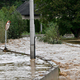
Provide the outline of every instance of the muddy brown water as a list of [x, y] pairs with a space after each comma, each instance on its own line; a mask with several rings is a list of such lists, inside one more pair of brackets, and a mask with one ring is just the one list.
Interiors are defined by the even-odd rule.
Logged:
[[80, 44], [80, 39], [64, 39], [66, 40], [61, 40], [64, 42], [74, 44]]
[[76, 44], [80, 44], [80, 41], [65, 41], [68, 43]]
[[39, 78], [43, 77], [44, 73], [50, 69], [51, 67], [51, 65], [45, 61], [42, 60], [37, 58], [36, 60], [30, 60], [30, 57], [25, 55], [17, 54], [8, 52], [4, 52], [0, 50], [0, 80], [33, 80], [33, 79], [38, 77]]

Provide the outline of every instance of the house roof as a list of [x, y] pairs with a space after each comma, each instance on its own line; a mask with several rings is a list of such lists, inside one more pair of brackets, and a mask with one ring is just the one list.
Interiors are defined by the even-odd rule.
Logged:
[[[21, 15], [28, 16], [30, 15], [30, 10], [29, 3], [30, 5], [29, 1], [26, 1], [16, 9], [20, 14], [21, 12]], [[39, 16], [40, 15], [35, 13], [37, 12], [34, 12], [34, 17], [35, 16]], [[37, 5], [34, 5], [34, 11], [35, 11], [35, 6]]]

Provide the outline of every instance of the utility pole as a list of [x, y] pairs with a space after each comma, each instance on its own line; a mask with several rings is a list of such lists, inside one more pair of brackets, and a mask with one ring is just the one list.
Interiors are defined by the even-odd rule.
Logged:
[[34, 29], [34, 1], [32, 0], [30, 0], [30, 59], [35, 59], [35, 46], [34, 41], [35, 43], [34, 38], [34, 32], [35, 34]]

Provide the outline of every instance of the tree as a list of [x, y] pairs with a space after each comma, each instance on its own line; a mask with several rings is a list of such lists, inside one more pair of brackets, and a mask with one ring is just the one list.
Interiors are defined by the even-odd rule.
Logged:
[[15, 39], [16, 38], [20, 38], [22, 33], [25, 31], [26, 31], [27, 27], [27, 23], [24, 19], [23, 21], [21, 15], [19, 12], [15, 11], [14, 14], [11, 15], [9, 21], [10, 19], [11, 23], [10, 27], [8, 31], [8, 38], [11, 39], [9, 38]]
[[3, 7], [9, 7], [13, 5], [17, 7], [21, 5], [23, 0], [0, 0], [0, 9]]
[[5, 18], [4, 14], [0, 9], [0, 42], [5, 42], [5, 36], [4, 38], [5, 34], [3, 33], [5, 33], [5, 29], [4, 28], [5, 24], [3, 20], [5, 20]]
[[59, 30], [62, 35], [66, 34], [64, 33], [68, 33], [72, 32], [75, 36], [76, 37], [78, 38], [80, 34], [80, 0], [75, 1], [77, 0], [35, 0], [35, 1], [37, 8], [36, 10], [39, 10], [37, 11], [43, 15], [42, 19], [43, 17], [43, 22], [45, 20], [51, 22], [49, 21], [53, 21], [53, 20], [57, 22], [59, 26]]
[[[21, 37], [21, 35], [23, 32], [27, 30], [27, 21], [26, 20], [22, 20], [21, 14], [19, 12], [15, 11], [15, 6], [11, 6], [8, 10], [6, 7], [2, 7], [2, 9], [0, 10], [0, 24], [2, 28], [0, 28], [0, 29], [3, 29], [4, 30], [5, 29], [5, 24], [6, 24], [6, 22], [9, 20], [11, 21], [10, 27], [8, 31], [8, 38], [18, 38]], [[12, 14], [13, 11], [15, 12]], [[2, 25], [2, 24], [4, 24]], [[3, 27], [2, 26], [3, 26]]]

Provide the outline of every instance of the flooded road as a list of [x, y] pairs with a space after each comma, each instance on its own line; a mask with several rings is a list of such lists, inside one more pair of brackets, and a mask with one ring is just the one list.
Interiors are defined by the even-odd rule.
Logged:
[[[42, 42], [38, 42], [40, 41], [36, 40], [36, 55], [41, 56], [46, 59], [50, 59], [54, 62], [59, 65], [60, 69], [60, 73], [59, 80], [80, 80], [80, 44], [65, 43], [61, 44], [49, 44]], [[14, 39], [10, 39], [7, 44], [7, 48], [10, 50], [20, 52], [18, 51], [28, 54], [30, 54], [30, 38], [28, 37], [23, 37], [25, 38], [16, 39], [12, 40]], [[4, 49], [4, 44], [2, 44], [1, 43], [0, 48]], [[34, 74], [34, 71], [33, 72]]]
[[39, 78], [43, 77], [43, 73], [44, 73], [51, 68], [51, 65], [48, 63], [44, 61], [37, 58], [36, 60], [30, 60], [30, 57], [29, 56], [17, 54], [8, 52], [7, 53], [0, 51], [0, 80], [31, 80], [38, 77]]

